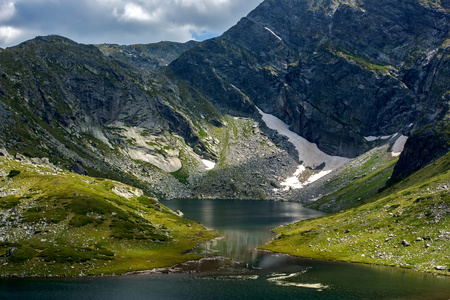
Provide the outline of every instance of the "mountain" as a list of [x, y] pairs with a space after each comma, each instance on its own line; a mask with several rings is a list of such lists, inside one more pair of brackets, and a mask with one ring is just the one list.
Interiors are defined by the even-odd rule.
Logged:
[[[295, 198], [297, 194], [289, 196], [289, 191], [278, 193], [280, 185], [294, 174], [301, 163], [315, 174], [332, 169], [325, 160], [313, 164], [305, 160], [305, 156], [279, 133], [266, 126], [258, 110], [277, 117], [289, 125], [290, 130], [312, 143], [327, 155], [353, 158], [383, 143], [382, 137], [398, 135], [409, 136], [423, 125], [443, 119], [448, 111], [449, 46], [448, 33], [448, 2], [400, 1], [283, 1], [264, 2], [221, 36], [201, 43], [189, 42], [184, 44], [167, 42], [144, 45], [83, 45], [59, 36], [40, 37], [0, 52], [1, 96], [0, 114], [6, 121], [1, 124], [0, 142], [8, 149], [33, 157], [47, 157], [64, 168], [94, 175], [112, 178], [136, 185], [153, 195], [166, 198], [189, 197]], [[204, 161], [217, 164], [210, 172]], [[275, 158], [268, 168], [265, 162], [269, 156]], [[279, 151], [272, 152], [270, 144], [278, 145]], [[252, 155], [242, 155], [248, 148], [253, 148]], [[255, 122], [246, 124], [246, 117]], [[253, 133], [247, 134], [249, 124]]]
[[[377, 209], [386, 209], [383, 220], [389, 223], [390, 213], [398, 215], [414, 207], [418, 210], [401, 220], [404, 232], [410, 226], [420, 235], [429, 236], [420, 227], [430, 230], [433, 219], [447, 227], [448, 177], [450, 78], [449, 1], [397, 0], [266, 0], [221, 36], [202, 42], [173, 43], [169, 42], [128, 46], [108, 44], [84, 45], [60, 36], [39, 37], [0, 51], [0, 146], [13, 157], [2, 163], [2, 211], [13, 210], [22, 218], [30, 195], [25, 191], [19, 195], [10, 193], [18, 188], [9, 183], [37, 176], [48, 171], [27, 169], [28, 162], [44, 162], [62, 172], [53, 175], [64, 183], [73, 178], [80, 184], [105, 178], [133, 186], [152, 199], [198, 198], [294, 200], [343, 216], [333, 228], [339, 232], [361, 220], [385, 230], [390, 223], [375, 225]], [[64, 207], [56, 205], [54, 214], [46, 210], [29, 211], [39, 220], [51, 215], [57, 225], [79, 217], [60, 214]], [[308, 235], [307, 244], [313, 239], [301, 229], [321, 221], [314, 220], [279, 230], [291, 238]], [[431, 271], [425, 261], [403, 264], [396, 260], [378, 260], [374, 258], [368, 262], [410, 266], [414, 263], [426, 264], [416, 269]], [[108, 180], [108, 193], [97, 196], [108, 203], [115, 199]], [[137, 216], [128, 214], [133, 224], [122, 224], [124, 228], [136, 227]], [[5, 257], [17, 245], [2, 244]], [[18, 241], [28, 256], [33, 245]], [[321, 230], [317, 235], [322, 243], [329, 233]], [[446, 233], [432, 232], [438, 239], [447, 239]], [[39, 186], [39, 193], [53, 194], [48, 188]], [[310, 255], [316, 257], [337, 259], [337, 255]], [[101, 258], [103, 249], [90, 253]], [[293, 252], [282, 245], [277, 251]], [[333, 215], [322, 219], [332, 224]], [[345, 256], [347, 260], [360, 261], [354, 256]], [[417, 215], [421, 220], [408, 226]], [[137, 203], [131, 210], [143, 208]], [[68, 171], [79, 174], [72, 178]], [[430, 195], [423, 201], [421, 194]], [[81, 201], [77, 196], [70, 201]]]
[[[121, 60], [110, 59], [95, 46], [78, 44], [63, 37], [49, 36], [35, 39], [0, 52], [2, 113], [8, 121], [2, 124], [1, 143], [8, 148], [32, 157], [48, 157], [68, 170], [78, 165], [91, 175], [98, 175], [138, 184], [150, 191], [147, 185], [153, 181], [173, 187], [177, 192], [163, 191], [164, 194], [183, 196], [186, 192], [182, 185], [170, 175], [165, 174], [179, 169], [181, 164], [178, 158], [181, 144], [207, 158], [211, 156], [198, 137], [198, 129], [193, 126], [193, 118], [189, 118], [172, 103], [179, 97], [178, 88], [164, 77], [152, 72], [143, 72], [138, 68]], [[148, 178], [154, 168], [164, 171], [155, 173], [155, 178]]]
[[105, 56], [113, 58], [126, 64], [131, 64], [136, 67], [141, 69], [142, 71], [157, 70], [167, 66], [184, 52], [199, 44], [195, 41], [190, 41], [185, 43], [163, 42], [152, 44], [123, 45], [111, 44], [102, 44], [96, 45]]
[[292, 130], [308, 140], [317, 144], [320, 149], [328, 154], [349, 157], [355, 157], [374, 146], [366, 137], [392, 135], [400, 132], [406, 135], [423, 125], [442, 118], [448, 110], [449, 1], [443, 1], [325, 1], [303, 1], [283, 0], [279, 1], [265, 1], [236, 25], [219, 37], [205, 42], [183, 54], [168, 67], [177, 75], [199, 89], [215, 104], [233, 111], [256, 115], [253, 103], [265, 112], [275, 115], [287, 123]]
[[[83, 45], [59, 36], [38, 37], [0, 52], [0, 114], [5, 121], [0, 126], [0, 144], [9, 150], [31, 157], [46, 157], [63, 168], [85, 174], [112, 178], [140, 187], [150, 195], [166, 198], [183, 197], [214, 197], [264, 199], [309, 197], [312, 192], [297, 191], [300, 185], [284, 185], [292, 177], [301, 182], [311, 182], [311, 176], [322, 176], [337, 168], [349, 158], [356, 157], [394, 137], [403, 142], [422, 126], [446, 118], [449, 101], [449, 41], [448, 37], [449, 5], [447, 1], [318, 1], [265, 1], [221, 36], [204, 42], [173, 43], [167, 42], [144, 45]], [[286, 123], [291, 131], [306, 140], [296, 143], [264, 121], [264, 114], [274, 116]], [[313, 152], [324, 152], [320, 161], [310, 161]], [[340, 157], [341, 164], [331, 163], [330, 157]]]
[[[0, 52], [1, 77], [1, 114], [7, 121], [1, 124], [0, 143], [14, 154], [19, 153], [29, 157], [47, 157], [55, 164], [65, 169], [88, 175], [105, 177], [128, 183], [143, 189], [147, 194], [161, 198], [190, 197], [214, 197], [262, 199], [280, 197], [272, 188], [294, 173], [298, 163], [293, 146], [275, 132], [263, 126], [263, 122], [245, 118], [235, 118], [212, 104], [198, 91], [189, 85], [176, 79], [166, 70], [155, 70], [155, 62], [161, 53], [166, 60], [176, 55], [182, 47], [190, 48], [193, 43], [185, 45], [165, 43], [156, 45], [123, 46], [124, 51], [111, 53], [112, 45], [82, 45], [60, 36], [47, 36], [34, 39]], [[143, 55], [146, 59], [138, 60], [127, 54], [136, 52], [136, 49], [147, 49]], [[172, 54], [162, 49], [174, 49]], [[208, 165], [215, 165], [214, 170], [209, 170]], [[143, 70], [142, 65], [149, 66]]]

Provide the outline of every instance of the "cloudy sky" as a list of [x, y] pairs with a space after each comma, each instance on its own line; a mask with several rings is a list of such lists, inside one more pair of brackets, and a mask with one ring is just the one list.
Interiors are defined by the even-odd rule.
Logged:
[[112, 43], [123, 44], [150, 43], [165, 40], [183, 42], [193, 39], [201, 40], [222, 34], [226, 30], [238, 22], [240, 18], [245, 16], [263, 0], [0, 0], [0, 47], [4, 48], [41, 35], [58, 34], [69, 38], [81, 43]]

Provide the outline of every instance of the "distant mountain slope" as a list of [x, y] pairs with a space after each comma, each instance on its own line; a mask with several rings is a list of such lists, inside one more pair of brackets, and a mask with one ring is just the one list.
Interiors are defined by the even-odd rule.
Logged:
[[104, 55], [133, 65], [138, 68], [146, 71], [150, 70], [154, 71], [161, 68], [165, 67], [178, 57], [184, 52], [198, 44], [200, 42], [191, 41], [184, 43], [166, 42], [162, 42], [151, 44], [125, 45], [107, 44], [102, 44], [96, 45]]

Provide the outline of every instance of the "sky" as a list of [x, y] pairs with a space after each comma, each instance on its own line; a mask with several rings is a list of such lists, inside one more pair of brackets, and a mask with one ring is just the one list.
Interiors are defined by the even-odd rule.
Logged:
[[109, 43], [122, 44], [141, 44], [165, 41], [185, 42], [192, 39], [201, 41], [221, 34], [259, 5], [264, 0], [0, 0], [0, 47], [4, 48], [15, 45], [38, 36], [54, 34], [61, 35], [80, 43], [91, 44]]

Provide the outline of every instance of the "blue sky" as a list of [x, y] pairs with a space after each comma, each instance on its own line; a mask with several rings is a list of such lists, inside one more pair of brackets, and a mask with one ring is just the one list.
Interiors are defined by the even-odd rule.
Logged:
[[257, 6], [263, 0], [93, 0], [0, 0], [0, 47], [5, 48], [40, 35], [58, 34], [69, 38], [81, 43], [108, 43], [125, 44], [148, 43], [158, 42], [162, 40], [184, 42], [191, 39], [202, 40], [219, 35], [235, 24]]

